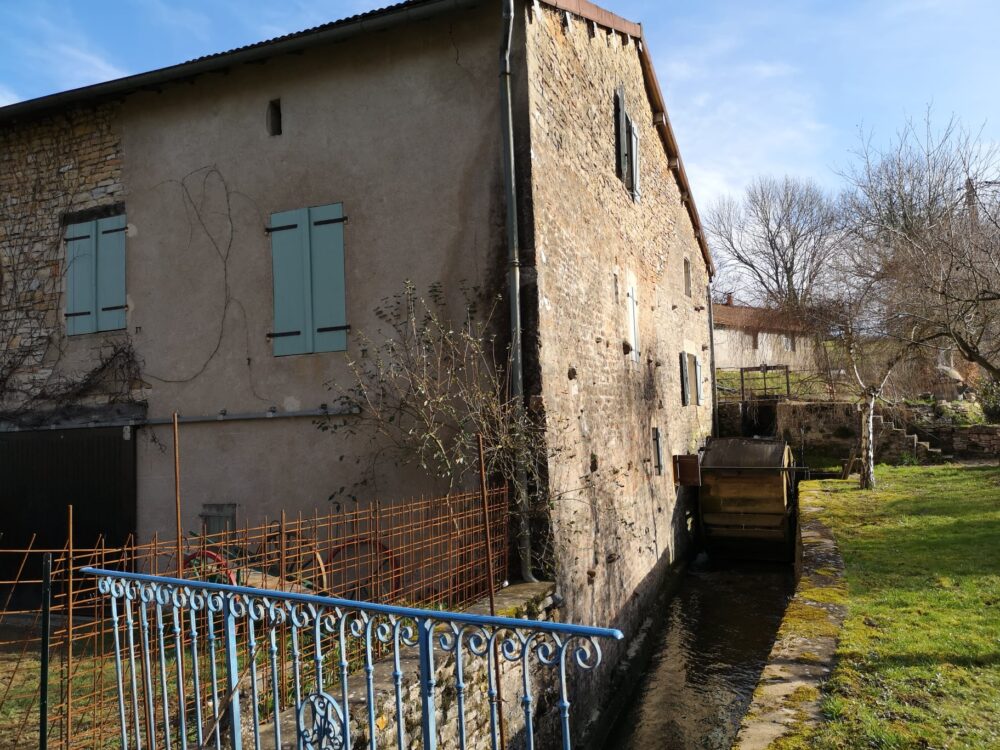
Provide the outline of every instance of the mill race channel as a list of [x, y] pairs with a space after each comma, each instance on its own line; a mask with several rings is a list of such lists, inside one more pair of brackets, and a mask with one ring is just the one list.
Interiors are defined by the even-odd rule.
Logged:
[[789, 565], [717, 561], [702, 554], [691, 563], [653, 630], [655, 652], [624, 713], [618, 718], [605, 750], [730, 750], [768, 655], [795, 584], [793, 569]]

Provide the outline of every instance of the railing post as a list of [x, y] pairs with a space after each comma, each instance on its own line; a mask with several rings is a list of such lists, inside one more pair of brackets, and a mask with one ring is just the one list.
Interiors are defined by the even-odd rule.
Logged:
[[48, 722], [48, 693], [51, 627], [51, 577], [52, 553], [44, 553], [42, 564], [42, 614], [40, 687], [39, 706], [39, 750], [47, 750]]
[[[433, 621], [425, 619], [417, 619], [420, 672], [420, 683], [422, 707], [423, 750], [436, 750], [437, 742], [435, 697], [434, 699], [435, 687], [433, 656]], [[396, 720], [403, 720], [399, 716]]]
[[67, 547], [67, 595], [66, 666], [67, 674], [65, 708], [66, 722], [64, 738], [67, 750], [71, 749], [71, 744], [73, 732], [73, 691], [74, 645], [73, 641], [74, 633], [74, 544], [73, 527], [74, 523], [73, 512], [73, 505], [69, 504], [67, 508], [67, 526], [68, 530]]
[[231, 734], [231, 750], [242, 750], [242, 731], [240, 709], [239, 684], [239, 669], [236, 633], [236, 619], [233, 609], [233, 594], [227, 594], [225, 598], [224, 625], [225, 637], [225, 650], [227, 677], [227, 697]]

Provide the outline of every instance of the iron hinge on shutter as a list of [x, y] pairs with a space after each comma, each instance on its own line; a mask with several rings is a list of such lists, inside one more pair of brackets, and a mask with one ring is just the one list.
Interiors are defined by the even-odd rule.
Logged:
[[349, 217], [343, 216], [345, 217], [334, 218], [315, 221], [313, 222], [313, 226], [318, 226], [341, 223], [347, 223]]
[[275, 227], [265, 227], [264, 232], [268, 234], [275, 232], [290, 230], [298, 228], [298, 224], [292, 224], [288, 225], [283, 225]]
[[266, 334], [266, 338], [270, 339], [288, 337], [301, 335], [301, 330], [294, 330], [296, 331], [291, 331], [272, 333], [270, 332]]
[[81, 311], [83, 312], [64, 313], [64, 317], [69, 318], [85, 316], [92, 314], [90, 311]]
[[349, 325], [342, 325], [340, 326], [330, 326], [317, 328], [316, 331], [318, 333], [335, 332], [340, 331], [346, 331], [350, 330], [351, 326]]

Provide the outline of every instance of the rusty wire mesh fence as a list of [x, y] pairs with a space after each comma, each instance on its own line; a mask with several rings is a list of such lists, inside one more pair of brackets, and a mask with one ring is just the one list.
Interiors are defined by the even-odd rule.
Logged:
[[[490, 586], [497, 587], [506, 576], [508, 541], [508, 498], [505, 488], [487, 491], [493, 570], [488, 570], [483, 497], [477, 492], [395, 502], [354, 503], [325, 514], [301, 515], [214, 533], [192, 534], [181, 540], [155, 537], [143, 543], [75, 548], [71, 538], [62, 549], [38, 549], [32, 543], [21, 549], [0, 549], [0, 748], [38, 747], [41, 641], [42, 557], [52, 553], [52, 620], [47, 737], [49, 748], [108, 748], [118, 746], [118, 703], [114, 661], [112, 621], [93, 579], [78, 572], [88, 566], [176, 576], [179, 550], [183, 578], [433, 608], [460, 609], [486, 596]], [[279, 696], [261, 696], [262, 706], [287, 705], [293, 685], [291, 671], [293, 645], [284, 630], [278, 630]], [[139, 671], [159, 660], [160, 640], [152, 638], [149, 652], [137, 660]], [[147, 726], [156, 726], [157, 696], [142, 696]], [[344, 654], [353, 666], [360, 666], [360, 653]], [[180, 637], [187, 642], [192, 624], [184, 624]], [[212, 704], [204, 684], [200, 701]], [[205, 621], [192, 623], [197, 629], [210, 626]], [[171, 622], [164, 625], [172, 643]], [[199, 656], [210, 669], [208, 653]]]

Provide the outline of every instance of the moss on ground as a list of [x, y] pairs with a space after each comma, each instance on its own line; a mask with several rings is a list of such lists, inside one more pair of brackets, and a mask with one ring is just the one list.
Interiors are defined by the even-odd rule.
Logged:
[[[821, 704], [824, 720], [816, 727], [804, 721], [771, 746], [774, 750], [880, 748], [1000, 748], [1000, 564], [1000, 471], [997, 467], [945, 465], [926, 467], [878, 467], [879, 490], [860, 492], [855, 482], [827, 481], [818, 484], [823, 506], [818, 516], [833, 530], [845, 562], [848, 612], [837, 651], [837, 666], [823, 689]], [[802, 605], [791, 613], [801, 627], [823, 627], [819, 608]]]

